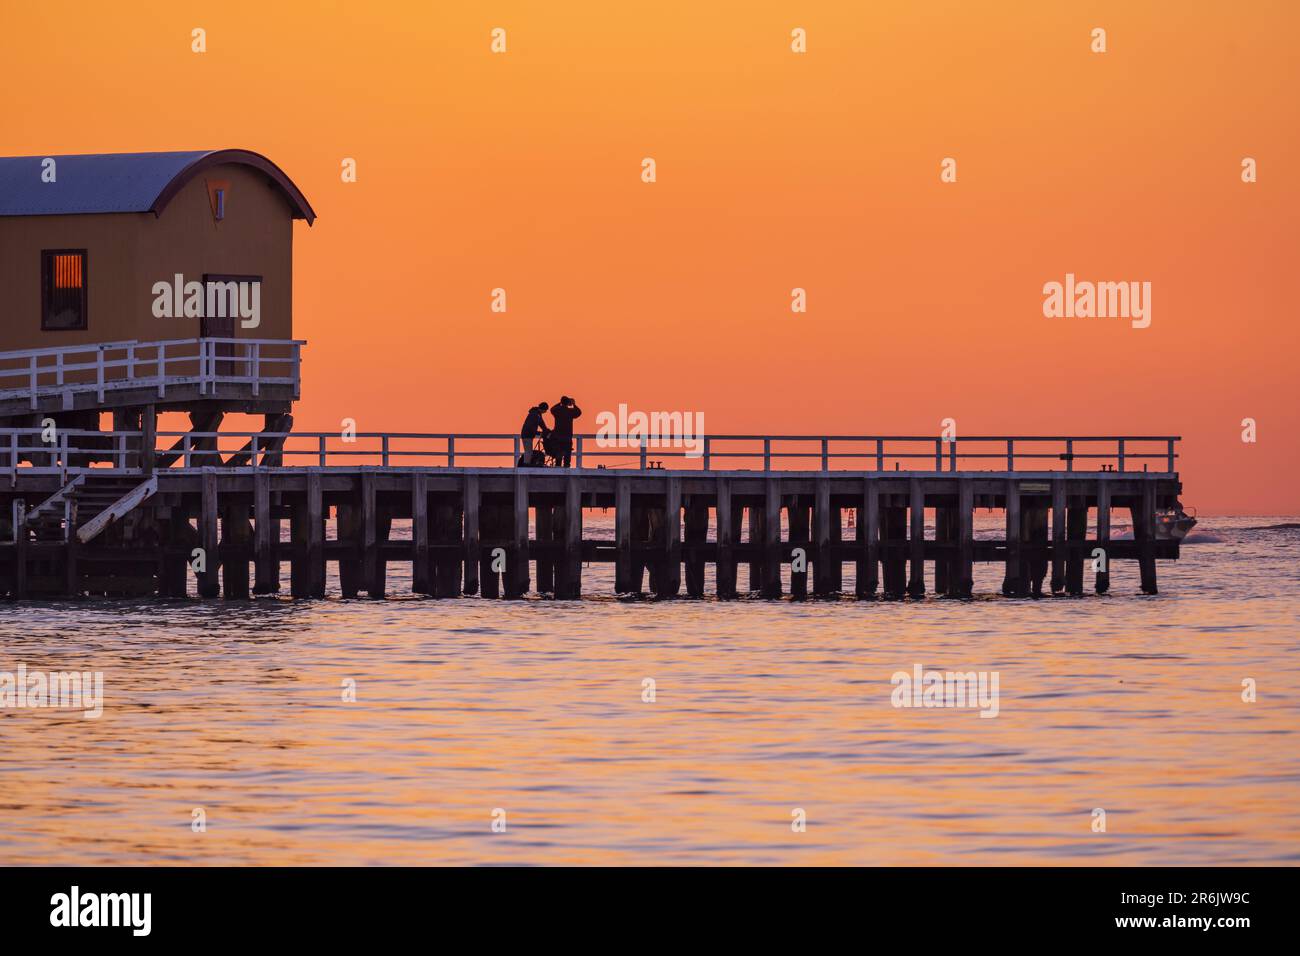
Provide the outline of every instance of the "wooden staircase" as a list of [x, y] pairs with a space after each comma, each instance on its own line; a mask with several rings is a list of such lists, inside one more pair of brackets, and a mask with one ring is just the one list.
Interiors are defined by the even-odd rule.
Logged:
[[27, 512], [26, 523], [36, 541], [66, 541], [75, 533], [78, 541], [83, 544], [93, 539], [115, 521], [119, 520], [157, 492], [157, 479], [154, 475], [142, 481], [135, 477], [111, 475], [98, 476], [83, 472], [49, 498]]

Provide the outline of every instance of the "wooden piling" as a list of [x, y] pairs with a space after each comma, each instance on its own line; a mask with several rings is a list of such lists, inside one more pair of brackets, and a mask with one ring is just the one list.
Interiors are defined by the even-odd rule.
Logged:
[[673, 598], [680, 594], [682, 563], [681, 543], [682, 521], [682, 501], [681, 478], [671, 474], [666, 479], [662, 525], [663, 557], [655, 595], [660, 598]]
[[910, 578], [907, 591], [910, 597], [919, 598], [925, 596], [924, 563], [925, 531], [924, 522], [924, 496], [921, 478], [909, 478], [910, 544]]
[[1055, 478], [1051, 480], [1052, 507], [1051, 590], [1054, 595], [1062, 592], [1065, 586], [1066, 517], [1066, 496], [1064, 479]]
[[278, 519], [272, 518], [271, 499], [271, 475], [263, 469], [254, 473], [254, 569], [255, 581], [253, 590], [255, 594], [266, 594], [278, 592], [280, 587], [278, 558], [276, 554], [278, 543]]
[[1142, 484], [1142, 494], [1139, 502], [1132, 505], [1131, 512], [1135, 540], [1139, 547], [1140, 586], [1143, 593], [1154, 595], [1158, 593], [1154, 552], [1155, 530], [1155, 484], [1150, 480], [1144, 480]]
[[[789, 542], [791, 550], [790, 593], [793, 599], [802, 600], [807, 598], [809, 574], [807, 568], [810, 563], [814, 566], [814, 589], [816, 585], [816, 569], [819, 560], [814, 552], [810, 538], [810, 506], [807, 496], [788, 495], [783, 498], [787, 516]], [[796, 557], [801, 558], [796, 565]], [[802, 553], [796, 556], [796, 551]]]
[[1087, 499], [1081, 496], [1071, 496], [1067, 502], [1067, 521], [1066, 590], [1069, 595], [1081, 595], [1083, 591], [1084, 565], [1084, 548], [1086, 541], [1088, 512]]
[[942, 549], [934, 561], [934, 593], [947, 596], [952, 588], [951, 580], [954, 555], [948, 550], [952, 545], [955, 532], [954, 525], [954, 509], [946, 504], [937, 504], [935, 508], [935, 544]]
[[26, 517], [27, 509], [25, 499], [15, 499], [12, 505], [12, 523], [15, 547], [14, 554], [15, 570], [14, 596], [19, 599], [27, 598], [28, 550], [28, 542], [29, 532]]
[[860, 598], [875, 599], [878, 585], [879, 549], [879, 497], [875, 478], [865, 478], [861, 506], [857, 522], [857, 537], [863, 553], [857, 564], [855, 593]]
[[840, 554], [840, 547], [842, 543], [842, 519], [841, 508], [832, 497], [829, 507], [829, 545], [826, 552], [827, 578], [828, 595], [838, 595], [843, 589], [843, 566]]
[[529, 483], [527, 474], [517, 470], [514, 478], [513, 515], [511, 546], [507, 554], [507, 563], [505, 579], [505, 597], [509, 599], [523, 598], [530, 591], [529, 542]]
[[296, 599], [311, 597], [311, 587], [309, 514], [306, 493], [301, 493], [290, 496], [290, 595]]
[[625, 476], [621, 476], [615, 479], [615, 537], [616, 541], [615, 586], [616, 593], [624, 594], [641, 591], [639, 579], [634, 589], [632, 578], [633, 571], [632, 536], [632, 510], [631, 479]]
[[377, 492], [374, 473], [370, 471], [362, 471], [361, 478], [362, 545], [362, 565], [363, 587], [370, 598], [378, 599], [383, 597], [385, 592], [384, 573], [381, 569], [379, 516], [378, 511]]
[[958, 560], [954, 574], [955, 580], [955, 590], [950, 588], [950, 594], [962, 598], [970, 598], [973, 593], [973, 564], [974, 546], [973, 539], [974, 491], [972, 479], [963, 477], [958, 482], [957, 532], [958, 540]]
[[1109, 548], [1111, 533], [1111, 486], [1110, 481], [1103, 479], [1098, 481], [1097, 498], [1097, 537], [1098, 545], [1102, 553], [1100, 567], [1096, 573], [1095, 584], [1096, 593], [1103, 594], [1109, 590]]
[[734, 550], [735, 532], [739, 525], [743, 511], [742, 507], [733, 500], [730, 478], [718, 477], [717, 482], [716, 509], [716, 531], [717, 559], [715, 570], [717, 596], [721, 599], [730, 599], [737, 596], [737, 564]]
[[239, 556], [238, 552], [246, 552], [252, 540], [253, 530], [248, 516], [249, 508], [246, 498], [230, 494], [221, 509], [221, 523], [223, 556], [221, 560], [224, 595], [226, 599], [245, 600], [249, 599], [249, 562], [245, 557]]
[[685, 581], [688, 596], [695, 598], [703, 597], [705, 593], [705, 580], [706, 562], [704, 556], [696, 550], [707, 543], [710, 511], [708, 500], [703, 495], [691, 494], [685, 502], [684, 519], [684, 532], [685, 542], [690, 548], [685, 559]]
[[557, 568], [557, 598], [575, 600], [581, 596], [582, 556], [582, 508], [581, 485], [578, 477], [571, 475], [565, 481], [565, 501], [561, 511], [563, 532], [563, 556]]
[[307, 475], [306, 511], [307, 583], [309, 597], [325, 598], [326, 590], [326, 568], [324, 552], [324, 513], [322, 481], [321, 471], [313, 467]]
[[477, 475], [467, 474], [464, 479], [463, 490], [465, 563], [463, 593], [469, 596], [478, 593], [481, 552], [480, 499], [479, 479]]
[[1022, 527], [1020, 494], [1017, 479], [1009, 479], [1006, 483], [1006, 552], [1003, 594], [1012, 597], [1026, 596], [1028, 589], [1024, 572], [1021, 542], [1023, 531]]
[[763, 582], [763, 551], [766, 534], [765, 506], [760, 502], [751, 501], [747, 508], [747, 537], [750, 550], [748, 591], [761, 593]]
[[214, 598], [219, 596], [220, 588], [218, 573], [220, 563], [218, 537], [218, 492], [217, 475], [214, 467], [204, 467], [201, 473], [201, 491], [200, 546], [202, 550], [204, 571], [197, 574], [197, 592], [201, 598]]
[[[837, 590], [832, 571], [839, 558], [831, 554], [832, 536], [832, 523], [839, 525], [839, 511], [831, 507], [830, 480], [827, 475], [819, 475], [815, 480], [815, 490], [813, 506], [813, 518], [815, 525], [815, 537], [816, 557], [814, 581], [814, 594], [818, 596], [829, 596]], [[792, 541], [794, 527], [792, 521], [791, 526]]]
[[1030, 591], [1033, 597], [1041, 597], [1049, 566], [1049, 518], [1050, 506], [1043, 503], [1041, 498], [1036, 497], [1022, 503], [1022, 540], [1030, 546], [1027, 553], [1022, 555], [1022, 566], [1027, 574]]
[[764, 523], [762, 585], [761, 594], [767, 598], [779, 598], [782, 594], [781, 563], [781, 527], [780, 512], [781, 508], [780, 479], [768, 476], [765, 483]]
[[[494, 599], [501, 596], [503, 579], [509, 571], [510, 550], [514, 521], [513, 498], [506, 499], [499, 495], [485, 495], [481, 508], [482, 540], [480, 559], [480, 590], [483, 597]], [[505, 557], [505, 570], [499, 570], [494, 552], [498, 552]]]
[[905, 596], [907, 591], [907, 540], [907, 508], [894, 500], [902, 496], [887, 495], [888, 504], [881, 508], [882, 557], [884, 594], [888, 599], [899, 599]]
[[428, 583], [435, 597], [444, 599], [459, 597], [462, 589], [462, 553], [460, 547], [462, 536], [463, 511], [459, 496], [440, 492], [429, 510], [430, 539], [437, 548], [436, 558], [428, 559]]
[[347, 545], [347, 550], [339, 555], [338, 568], [341, 595], [346, 599], [355, 599], [364, 587], [363, 534], [363, 517], [361, 504], [357, 494], [349, 501], [338, 504], [336, 511], [336, 525], [338, 542]]
[[430, 533], [429, 510], [428, 475], [424, 472], [415, 472], [412, 476], [411, 508], [412, 512], [412, 592], [419, 594], [430, 595], [434, 593], [433, 578], [434, 574], [430, 555]]
[[556, 539], [555, 506], [546, 502], [539, 502], [534, 509], [536, 539], [541, 546], [536, 559], [536, 588], [539, 594], [555, 594], [555, 562], [544, 549]]

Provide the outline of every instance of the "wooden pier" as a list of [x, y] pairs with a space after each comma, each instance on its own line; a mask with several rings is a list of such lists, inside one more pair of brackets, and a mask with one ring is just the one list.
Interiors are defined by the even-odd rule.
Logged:
[[[534, 592], [569, 600], [582, 596], [584, 565], [612, 563], [617, 594], [698, 597], [737, 598], [743, 567], [749, 590], [765, 598], [841, 595], [846, 561], [854, 566], [857, 598], [971, 597], [975, 562], [1002, 564], [1001, 594], [1014, 597], [1108, 591], [1117, 562], [1136, 562], [1140, 590], [1157, 593], [1157, 561], [1177, 559], [1180, 545], [1156, 537], [1156, 514], [1180, 495], [1175, 437], [993, 436], [948, 441], [930, 436], [710, 436], [698, 457], [624, 438], [579, 437], [573, 470], [518, 468], [519, 438], [510, 435], [384, 434], [156, 432], [149, 413], [130, 431], [60, 433], [54, 443], [38, 429], [0, 429], [0, 593], [15, 599], [101, 595], [244, 599], [283, 591], [296, 598], [323, 598], [332, 561], [343, 598], [388, 596], [390, 565], [409, 561], [412, 591], [434, 598], [521, 598]], [[995, 539], [974, 534], [976, 509], [995, 509], [1005, 516], [1005, 534]], [[613, 538], [589, 536], [583, 519], [587, 509], [613, 509]], [[1116, 509], [1133, 529], [1133, 540], [1112, 540]], [[394, 524], [410, 521], [410, 538], [393, 536]]]

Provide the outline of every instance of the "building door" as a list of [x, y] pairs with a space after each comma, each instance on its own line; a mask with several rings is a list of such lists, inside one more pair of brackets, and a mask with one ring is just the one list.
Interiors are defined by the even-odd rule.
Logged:
[[[243, 289], [245, 283], [261, 282], [261, 276], [243, 275], [203, 274], [205, 292], [204, 313], [200, 327], [200, 336], [204, 338], [235, 339], [236, 321], [240, 315], [241, 294], [246, 302], [249, 296]], [[220, 376], [245, 376], [251, 374], [246, 361], [236, 360], [236, 356], [245, 358], [234, 343], [224, 342], [214, 346], [216, 356], [215, 373]]]

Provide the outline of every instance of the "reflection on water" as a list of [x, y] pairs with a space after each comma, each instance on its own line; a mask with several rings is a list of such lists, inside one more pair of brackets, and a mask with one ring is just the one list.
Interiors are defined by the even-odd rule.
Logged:
[[[1138, 596], [1135, 566], [1117, 565], [1109, 598], [906, 603], [716, 601], [626, 602], [596, 597], [577, 602], [399, 601], [13, 605], [0, 609], [0, 669], [103, 670], [107, 700], [99, 721], [52, 710], [0, 710], [0, 859], [7, 863], [725, 863], [884, 864], [970, 863], [1257, 864], [1300, 860], [1300, 771], [1297, 624], [1300, 529], [1246, 530], [1294, 519], [1204, 519], [1208, 540], [1185, 547], [1183, 561], [1161, 564], [1161, 596]], [[1001, 700], [996, 720], [961, 709], [894, 709], [889, 677], [916, 664], [935, 669], [999, 671]], [[977, 588], [995, 592], [1001, 572], [980, 568]], [[1248, 676], [1258, 683], [1258, 702], [1242, 703], [1241, 684]], [[1092, 832], [1092, 809], [1106, 810], [1106, 833]], [[796, 807], [807, 812], [807, 832], [791, 832]], [[207, 832], [192, 831], [193, 809], [206, 812]], [[506, 832], [492, 832], [493, 809], [505, 810]], [[592, 569], [589, 586], [606, 590], [605, 569]], [[356, 680], [356, 702], [342, 701], [344, 680]], [[655, 702], [642, 701], [644, 678], [655, 680]], [[394, 593], [408, 584], [393, 572]]]

